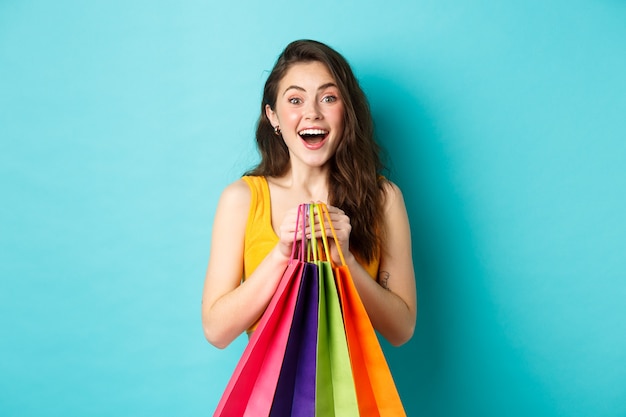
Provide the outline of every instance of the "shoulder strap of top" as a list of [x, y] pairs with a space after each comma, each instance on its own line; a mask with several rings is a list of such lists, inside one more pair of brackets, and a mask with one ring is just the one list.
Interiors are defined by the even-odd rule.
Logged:
[[263, 206], [267, 206], [270, 198], [269, 191], [269, 187], [266, 178], [262, 176], [243, 176], [242, 178], [248, 185], [250, 189], [251, 193], [251, 208], [256, 207]]
[[268, 227], [271, 231], [271, 206], [269, 188], [266, 178], [262, 176], [245, 176], [241, 178], [249, 185], [251, 193], [250, 209], [248, 219], [248, 228], [252, 227], [254, 224], [257, 229], [257, 232]]
[[258, 202], [258, 197], [260, 193], [261, 195], [260, 188], [258, 181], [259, 177], [251, 176], [243, 176], [242, 178], [248, 185], [251, 192], [250, 211], [250, 215], [252, 215], [253, 211], [252, 209], [257, 206]]

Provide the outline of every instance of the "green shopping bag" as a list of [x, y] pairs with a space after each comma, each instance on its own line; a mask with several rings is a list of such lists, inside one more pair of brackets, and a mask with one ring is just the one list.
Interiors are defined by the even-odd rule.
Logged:
[[[317, 238], [313, 220], [316, 213], [321, 219], [323, 215], [318, 204], [311, 204], [310, 209], [310, 223], [312, 227], [311, 248], [312, 261], [318, 266], [319, 280], [319, 308], [318, 331], [316, 385], [316, 402], [315, 417], [356, 417], [360, 415], [350, 360], [340, 304], [337, 290], [330, 261], [329, 247], [324, 228], [320, 229], [321, 243]], [[324, 256], [323, 260], [320, 254]]]

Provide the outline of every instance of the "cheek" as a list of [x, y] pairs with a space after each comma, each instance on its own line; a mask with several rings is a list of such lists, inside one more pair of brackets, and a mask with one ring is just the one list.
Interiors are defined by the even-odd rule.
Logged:
[[331, 116], [335, 125], [341, 129], [343, 129], [344, 121], [344, 110], [342, 106], [335, 109], [334, 108]]
[[299, 118], [299, 112], [295, 110], [284, 110], [281, 114], [281, 118], [283, 122], [283, 124], [292, 124], [297, 122]]
[[343, 120], [345, 110], [342, 102], [340, 104], [336, 106], [332, 109], [334, 116], [337, 120]]

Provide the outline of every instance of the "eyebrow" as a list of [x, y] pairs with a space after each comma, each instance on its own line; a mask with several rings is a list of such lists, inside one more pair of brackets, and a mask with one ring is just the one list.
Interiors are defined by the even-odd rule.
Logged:
[[[306, 92], [306, 90], [302, 87], [296, 85], [292, 85], [288, 87], [287, 87], [283, 93], [283, 97], [289, 90], [293, 89], [304, 92]], [[338, 87], [334, 82], [330, 82], [325, 84], [324, 84], [319, 87], [318, 90], [319, 91], [332, 87], [338, 88]]]

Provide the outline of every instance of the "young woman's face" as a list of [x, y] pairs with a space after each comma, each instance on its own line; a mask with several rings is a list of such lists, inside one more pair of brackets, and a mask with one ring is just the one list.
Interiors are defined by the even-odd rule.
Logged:
[[276, 104], [274, 110], [266, 105], [266, 113], [273, 126], [279, 126], [284, 140], [289, 149], [292, 164], [299, 162], [311, 167], [321, 167], [332, 157], [343, 134], [344, 104], [335, 80], [330, 73], [325, 65], [319, 62], [296, 63], [289, 69], [279, 84]]

